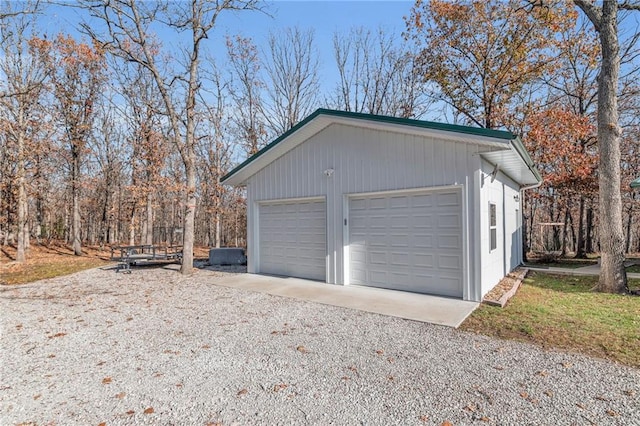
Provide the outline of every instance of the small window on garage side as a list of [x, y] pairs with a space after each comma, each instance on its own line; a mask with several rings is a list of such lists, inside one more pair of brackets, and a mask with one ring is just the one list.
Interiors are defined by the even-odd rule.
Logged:
[[496, 208], [496, 204], [490, 202], [489, 207], [489, 213], [490, 219], [489, 223], [490, 237], [490, 251], [496, 250], [497, 246], [497, 227]]

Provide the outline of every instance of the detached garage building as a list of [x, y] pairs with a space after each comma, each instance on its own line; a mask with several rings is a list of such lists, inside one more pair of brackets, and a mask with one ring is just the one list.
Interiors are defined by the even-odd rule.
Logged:
[[248, 272], [280, 275], [320, 280], [331, 284], [368, 286], [453, 297], [477, 302], [511, 270], [521, 263], [522, 233], [520, 203], [523, 189], [539, 185], [541, 178], [519, 139], [508, 132], [365, 114], [320, 109], [230, 172], [222, 181], [226, 184], [247, 187]]

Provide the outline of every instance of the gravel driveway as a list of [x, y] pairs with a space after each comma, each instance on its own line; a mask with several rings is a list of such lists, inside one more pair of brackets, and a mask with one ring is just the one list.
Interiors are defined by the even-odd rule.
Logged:
[[170, 268], [135, 269], [131, 275], [98, 269], [18, 287], [0, 287], [1, 342], [0, 347], [0, 424], [70, 425], [167, 424], [192, 425], [219, 424], [403, 424], [450, 424], [551, 425], [640, 425], [640, 371], [579, 355], [545, 351], [529, 345], [493, 339], [439, 326], [217, 286], [229, 273], [201, 270], [186, 278]]

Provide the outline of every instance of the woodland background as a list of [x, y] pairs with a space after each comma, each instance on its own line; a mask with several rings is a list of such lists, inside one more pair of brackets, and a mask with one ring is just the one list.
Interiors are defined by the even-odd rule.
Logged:
[[[334, 34], [333, 53], [337, 80], [329, 90], [320, 71], [314, 29], [293, 27], [270, 34], [266, 49], [258, 49], [254, 41], [240, 34], [227, 36], [225, 58], [213, 58], [206, 40], [221, 12], [261, 9], [258, 1], [191, 2], [109, 2], [109, 7], [97, 7], [90, 1], [72, 3], [92, 17], [91, 24], [78, 25], [83, 37], [38, 32], [37, 16], [47, 13], [47, 4], [35, 2], [0, 2], [0, 244], [22, 244], [27, 257], [29, 244], [62, 240], [81, 252], [83, 245], [104, 246], [116, 244], [180, 244], [192, 228], [193, 244], [203, 246], [243, 246], [246, 242], [246, 215], [243, 191], [220, 185], [220, 180], [231, 168], [320, 107], [412, 118], [440, 119], [466, 125], [509, 130], [521, 137], [545, 181], [541, 187], [526, 192], [524, 214], [527, 249], [539, 251], [556, 251], [581, 257], [598, 250], [598, 146], [596, 137], [597, 83], [600, 50], [597, 35], [571, 2], [554, 1], [539, 9], [523, 1], [418, 1], [408, 13], [400, 33], [382, 29], [357, 28]], [[630, 13], [620, 13], [621, 70], [619, 91], [622, 161], [622, 193], [626, 252], [640, 252], [640, 195], [630, 189], [629, 182], [640, 176], [640, 141], [637, 26]], [[158, 24], [187, 39], [182, 51], [168, 51], [153, 31]]]

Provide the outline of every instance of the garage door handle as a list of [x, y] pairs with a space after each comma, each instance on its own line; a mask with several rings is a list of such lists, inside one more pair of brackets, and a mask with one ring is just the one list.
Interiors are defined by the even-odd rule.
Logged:
[[347, 219], [344, 219], [344, 224], [346, 227], [347, 223]]

